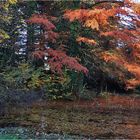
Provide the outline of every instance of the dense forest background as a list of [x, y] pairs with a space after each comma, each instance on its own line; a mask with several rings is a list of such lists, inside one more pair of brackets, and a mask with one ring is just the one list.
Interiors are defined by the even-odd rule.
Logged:
[[140, 92], [140, 13], [140, 4], [129, 0], [119, 1], [103, 1], [99, 0], [91, 1], [78, 0], [64, 1], [26, 1], [8, 0], [0, 2], [0, 81], [0, 94], [5, 94], [10, 91], [15, 90], [19, 92], [22, 91], [28, 92], [33, 91], [39, 91], [45, 97], [52, 99], [69, 98], [73, 97], [77, 98], [90, 95], [90, 97], [105, 93], [129, 93]]

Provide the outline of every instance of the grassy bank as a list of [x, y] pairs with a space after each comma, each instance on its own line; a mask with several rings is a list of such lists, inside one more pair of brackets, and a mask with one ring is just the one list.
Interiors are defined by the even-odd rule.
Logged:
[[11, 126], [15, 125], [19, 126], [34, 127], [38, 132], [41, 131], [50, 132], [62, 134], [70, 134], [81, 135], [89, 137], [98, 138], [121, 138], [136, 139], [140, 139], [140, 133], [139, 135], [140, 127], [140, 109], [139, 105], [140, 103], [140, 99], [137, 99], [130, 97], [113, 96], [106, 99], [104, 98], [97, 98], [91, 101], [49, 101], [47, 102], [43, 101], [37, 102], [27, 107], [9, 106], [5, 112], [0, 118], [0, 125], [3, 126], [11, 125]]

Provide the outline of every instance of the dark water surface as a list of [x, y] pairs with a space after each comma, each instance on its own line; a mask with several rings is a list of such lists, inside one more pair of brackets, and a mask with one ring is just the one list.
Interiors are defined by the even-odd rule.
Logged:
[[51, 133], [49, 134], [42, 132], [40, 132], [40, 133], [35, 130], [30, 128], [20, 127], [7, 127], [3, 128], [0, 128], [0, 140], [36, 140], [40, 139], [45, 140], [59, 140], [57, 139], [62, 140], [88, 140], [90, 139], [78, 136], [63, 135], [59, 134], [55, 134]]

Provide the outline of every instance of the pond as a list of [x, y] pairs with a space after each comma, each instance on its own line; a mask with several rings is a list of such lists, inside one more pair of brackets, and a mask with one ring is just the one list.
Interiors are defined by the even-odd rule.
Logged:
[[28, 139], [32, 140], [41, 139], [46, 140], [44, 139], [49, 140], [75, 140], [75, 139], [78, 140], [88, 140], [90, 139], [80, 136], [73, 136], [69, 135], [55, 134], [51, 133], [49, 134], [42, 132], [38, 133], [40, 132], [38, 132], [34, 129], [22, 127], [3, 127], [5, 128], [0, 128], [0, 140], [28, 140], [26, 139], [30, 140]]

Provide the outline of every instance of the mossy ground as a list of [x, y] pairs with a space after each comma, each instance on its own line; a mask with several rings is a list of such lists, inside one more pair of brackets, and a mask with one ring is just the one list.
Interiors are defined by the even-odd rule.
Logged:
[[[10, 124], [11, 125], [16, 125], [29, 127], [33, 127], [40, 131], [50, 132], [64, 134], [73, 134], [96, 138], [117, 138], [136, 139], [140, 139], [140, 109], [139, 102], [140, 104], [140, 99], [131, 100], [133, 98], [112, 97], [114, 98], [102, 99], [97, 99], [90, 101], [59, 101], [39, 102], [35, 103], [30, 106], [26, 107], [19, 107], [15, 106], [9, 107], [10, 109], [4, 115], [0, 117], [0, 122], [1, 126]], [[43, 123], [43, 129], [41, 126]]]

